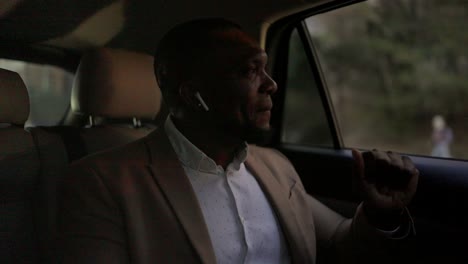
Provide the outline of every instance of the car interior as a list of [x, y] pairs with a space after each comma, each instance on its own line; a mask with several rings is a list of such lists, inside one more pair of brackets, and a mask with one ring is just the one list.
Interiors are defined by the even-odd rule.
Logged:
[[[57, 252], [55, 241], [57, 234], [57, 189], [71, 162], [93, 154], [132, 142], [160, 128], [168, 113], [154, 75], [153, 55], [159, 40], [169, 29], [181, 22], [204, 17], [221, 17], [234, 21], [258, 41], [269, 57], [268, 69], [280, 88], [275, 95], [271, 121], [273, 136], [265, 145], [280, 151], [290, 159], [308, 192], [328, 206], [346, 217], [352, 217], [360, 199], [353, 182], [352, 147], [365, 151], [374, 148], [396, 151], [411, 158], [420, 172], [418, 191], [409, 208], [415, 224], [416, 235], [395, 248], [395, 255], [401, 256], [403, 263], [467, 263], [468, 208], [468, 140], [463, 139], [468, 127], [466, 98], [468, 89], [464, 75], [468, 69], [468, 54], [462, 47], [468, 39], [462, 28], [468, 20], [468, 5], [464, 1], [374, 0], [259, 0], [217, 1], [109, 0], [99, 1], [81, 0], [55, 1], [7, 0], [0, 3], [0, 263], [55, 263]], [[454, 133], [450, 157], [434, 156], [430, 151], [430, 122], [432, 115], [443, 112]], [[415, 21], [436, 21], [427, 28], [418, 28]], [[404, 41], [406, 36], [414, 36], [407, 44], [384, 42], [389, 39]], [[419, 47], [430, 46], [431, 40], [438, 45], [426, 53]], [[434, 79], [452, 67], [457, 69], [438, 79]], [[391, 130], [398, 134], [377, 137]], [[439, 35], [431, 39], [430, 28]], [[386, 73], [381, 73], [389, 64], [392, 68]], [[390, 30], [391, 25], [398, 25], [393, 34]], [[444, 66], [437, 66], [442, 57]], [[420, 93], [413, 96], [413, 87]], [[424, 38], [419, 46], [417, 37]], [[362, 31], [373, 36], [361, 36]], [[431, 11], [430, 19], [423, 19]], [[432, 91], [431, 83], [438, 83]]]

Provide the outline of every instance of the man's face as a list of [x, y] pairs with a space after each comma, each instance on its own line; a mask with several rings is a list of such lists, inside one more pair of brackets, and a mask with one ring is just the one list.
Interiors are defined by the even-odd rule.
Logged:
[[258, 130], [269, 130], [272, 104], [271, 95], [277, 91], [277, 85], [266, 72], [267, 56], [257, 43], [240, 30], [230, 30], [218, 34], [222, 39], [203, 63], [201, 74], [203, 80], [200, 92], [210, 108], [210, 115], [217, 127], [223, 129], [230, 133], [239, 133], [243, 134]]

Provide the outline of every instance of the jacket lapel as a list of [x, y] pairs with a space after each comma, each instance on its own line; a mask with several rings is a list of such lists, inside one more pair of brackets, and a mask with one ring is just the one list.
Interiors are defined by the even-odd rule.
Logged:
[[206, 224], [199, 204], [190, 182], [173, 149], [168, 138], [162, 128], [148, 136], [146, 143], [150, 154], [151, 164], [149, 167], [156, 182], [160, 187], [185, 231], [189, 239], [203, 263], [215, 263], [216, 260]]
[[282, 186], [274, 176], [273, 176], [271, 171], [264, 162], [257, 157], [253, 151], [249, 151], [249, 155], [246, 161], [246, 166], [255, 177], [264, 191], [278, 218], [289, 247], [289, 251], [293, 263], [313, 263], [313, 260], [309, 259], [305, 253], [307, 251], [307, 245], [299, 228], [296, 216], [291, 208], [288, 197], [289, 186]]

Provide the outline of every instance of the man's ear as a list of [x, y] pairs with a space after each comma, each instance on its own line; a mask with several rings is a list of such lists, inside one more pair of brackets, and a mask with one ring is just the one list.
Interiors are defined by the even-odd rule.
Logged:
[[184, 105], [188, 108], [193, 109], [198, 109], [198, 105], [199, 103], [196, 99], [194, 95], [197, 91], [197, 87], [194, 81], [184, 81], [179, 84], [178, 90], [179, 96]]

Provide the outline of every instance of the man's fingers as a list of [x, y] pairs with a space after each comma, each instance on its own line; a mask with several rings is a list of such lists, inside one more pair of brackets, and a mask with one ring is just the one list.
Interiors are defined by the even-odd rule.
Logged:
[[410, 158], [406, 156], [402, 156], [404, 157], [402, 158], [405, 165], [405, 170], [407, 170], [410, 174], [410, 178], [407, 187], [410, 190], [414, 190], [414, 192], [416, 191], [419, 179], [419, 175], [420, 173]]
[[391, 163], [391, 159], [387, 153], [385, 152], [379, 151], [373, 148], [372, 153], [374, 156], [376, 161], [383, 164], [389, 164]]
[[354, 167], [359, 178], [365, 177], [364, 176], [364, 172], [365, 166], [363, 157], [360, 151], [356, 150], [357, 149], [352, 149], [352, 154], [354, 161]]
[[380, 151], [376, 149], [371, 150], [373, 151], [365, 152], [362, 155], [364, 162], [364, 178], [367, 182], [376, 184], [378, 188], [385, 187], [394, 188], [395, 190], [405, 188], [412, 173], [408, 171], [407, 166], [414, 167], [411, 162], [411, 160], [405, 160], [397, 153], [390, 151]]
[[405, 169], [405, 166], [403, 158], [398, 154], [394, 152], [390, 151], [387, 151], [387, 154], [391, 161], [392, 165], [397, 167], [401, 170]]
[[411, 170], [408, 170], [408, 165], [412, 165], [411, 161], [408, 157], [404, 157], [396, 153], [389, 151], [387, 153], [390, 158], [392, 163], [391, 166], [392, 169], [389, 171], [394, 175], [390, 175], [392, 179], [389, 179], [390, 183], [393, 183], [393, 186], [398, 189], [405, 189], [407, 186], [412, 174]]
[[405, 156], [403, 156], [402, 159], [404, 166], [405, 170], [409, 171], [410, 172], [414, 175], [418, 175], [420, 173], [414, 165], [412, 161], [409, 157]]
[[362, 189], [364, 192], [366, 202], [378, 208], [397, 209], [401, 209], [409, 203], [414, 195], [418, 181], [418, 171], [409, 157], [400, 155], [390, 151], [389, 152], [374, 150], [361, 153], [353, 150], [353, 155], [356, 164], [359, 164], [361, 176], [360, 180]]
[[[378, 175], [373, 175], [381, 179], [384, 177], [387, 177], [388, 172], [391, 170], [392, 166], [392, 161], [388, 154], [385, 152], [379, 151], [373, 148], [372, 152], [374, 165], [375, 167], [373, 171], [374, 174], [380, 174]], [[367, 159], [366, 161], [366, 166], [367, 164]], [[381, 173], [383, 172], [384, 174]]]

